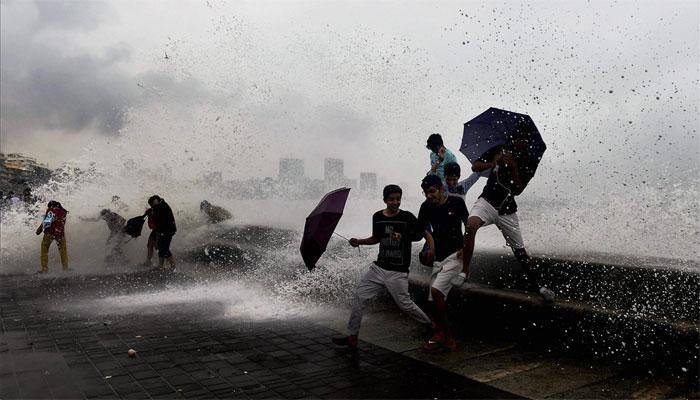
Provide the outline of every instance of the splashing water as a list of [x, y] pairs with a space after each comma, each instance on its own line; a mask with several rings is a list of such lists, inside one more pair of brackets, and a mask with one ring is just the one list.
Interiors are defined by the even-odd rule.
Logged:
[[[231, 210], [236, 219], [224, 226], [261, 225], [299, 232], [315, 201], [288, 200], [281, 192], [266, 200], [233, 199], [227, 187], [250, 177], [274, 176], [279, 156], [306, 157], [308, 174], [317, 179], [322, 173], [320, 160], [325, 156], [346, 158], [348, 176], [369, 168], [378, 172], [383, 183], [400, 183], [404, 188], [404, 208], [416, 213], [422, 199], [418, 182], [428, 168], [424, 140], [430, 132], [441, 131], [452, 151], [459, 147], [461, 123], [493, 104], [531, 114], [550, 146], [535, 178], [519, 200], [519, 215], [526, 243], [533, 252], [569, 254], [595, 252], [698, 261], [700, 248], [697, 159], [688, 160], [688, 148], [697, 143], [697, 80], [682, 66], [698, 57], [675, 41], [653, 54], [638, 45], [629, 29], [646, 38], [645, 23], [619, 28], [596, 21], [598, 28], [575, 43], [553, 39], [568, 28], [547, 9], [516, 8], [478, 6], [462, 11], [439, 9], [439, 22], [431, 41], [364, 28], [348, 31], [302, 19], [296, 25], [264, 30], [275, 21], [259, 25], [248, 9], [233, 17], [215, 7], [211, 30], [192, 36], [183, 35], [168, 44], [169, 60], [157, 71], [167, 82], [138, 77], [143, 96], [127, 110], [124, 126], [116, 137], [98, 137], [55, 175], [51, 182], [35, 191], [45, 200], [57, 199], [70, 211], [67, 226], [69, 257], [76, 274], [127, 271], [145, 258], [145, 236], [126, 244], [126, 265], [107, 265], [104, 261], [105, 224], [80, 222], [78, 217], [93, 217], [116, 193], [128, 207], [127, 218], [143, 213], [148, 196], [159, 193], [174, 209], [179, 230], [172, 243], [176, 257], [208, 243], [213, 237], [197, 210], [203, 198]], [[304, 294], [331, 303], [344, 298], [377, 249], [357, 253], [334, 239], [323, 266], [310, 274], [300, 264], [295, 242], [266, 244], [255, 268], [246, 272], [247, 279], [274, 281], [274, 275], [285, 277], [272, 285], [274, 295], [286, 299]], [[0, 273], [34, 272], [38, 267], [39, 240], [33, 233], [43, 209], [37, 206], [31, 213], [16, 209], [3, 212]], [[353, 195], [338, 229], [344, 236], [369, 237], [371, 213], [383, 207], [380, 194], [370, 201]], [[493, 226], [480, 232], [477, 248], [504, 247], [501, 235]], [[675, 49], [684, 61], [674, 80], [663, 71]], [[649, 168], [677, 153], [683, 156], [679, 166]], [[613, 35], [620, 40], [601, 50], [595, 35]], [[655, 68], [630, 63], [635, 54], [650, 58]], [[570, 11], [577, 23], [590, 17], [588, 9]], [[466, 197], [469, 207], [480, 193], [480, 182]], [[493, 17], [503, 16], [513, 33], [506, 33]], [[556, 54], [552, 56], [538, 43], [550, 44]], [[55, 271], [58, 260], [52, 248], [50, 262]], [[664, 92], [663, 104], [649, 93]], [[625, 75], [617, 83], [611, 75]], [[466, 172], [467, 161], [458, 156]]]

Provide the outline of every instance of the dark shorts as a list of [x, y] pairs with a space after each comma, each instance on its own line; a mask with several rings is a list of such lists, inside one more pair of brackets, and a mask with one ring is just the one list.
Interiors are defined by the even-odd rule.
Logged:
[[169, 258], [173, 255], [170, 251], [170, 245], [173, 235], [174, 234], [161, 233], [157, 233], [157, 240], [156, 244], [159, 258]]

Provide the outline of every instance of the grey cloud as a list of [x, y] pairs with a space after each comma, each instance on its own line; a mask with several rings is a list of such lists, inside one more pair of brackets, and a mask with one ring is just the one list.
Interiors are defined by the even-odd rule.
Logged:
[[172, 102], [190, 104], [205, 101], [214, 101], [218, 97], [209, 91], [201, 81], [191, 77], [187, 77], [178, 80], [167, 74], [155, 71], [150, 71], [139, 75], [134, 79], [142, 90], [141, 96], [143, 101], [158, 101], [162, 99], [166, 99]]
[[23, 131], [37, 128], [52, 129], [77, 132], [92, 128], [106, 134], [116, 134], [125, 125], [127, 109], [134, 105], [167, 99], [171, 103], [191, 104], [195, 102], [216, 101], [217, 97], [211, 94], [201, 81], [191, 78], [176, 80], [164, 73], [150, 72], [132, 77], [119, 68], [119, 60], [129, 56], [129, 50], [122, 48], [109, 50], [106, 58], [98, 58], [86, 54], [76, 57], [64, 57], [49, 49], [44, 55], [36, 54], [32, 59], [33, 68], [22, 71], [3, 68], [0, 117], [3, 123], [2, 130], [7, 134], [19, 134]]
[[41, 0], [33, 2], [38, 12], [38, 19], [36, 22], [38, 28], [47, 27], [53, 27], [65, 30], [94, 30], [105, 20], [114, 16], [108, 4], [100, 1], [68, 1]]
[[128, 61], [131, 57], [131, 51], [130, 46], [124, 43], [119, 43], [119, 44], [112, 46], [106, 48], [103, 60], [104, 63], [108, 64]]
[[84, 51], [67, 53], [72, 45], [65, 36], [58, 34], [61, 39], [49, 40], [40, 32], [45, 28], [53, 28], [59, 31], [92, 30], [111, 15], [109, 7], [101, 2], [38, 1], [33, 3], [3, 3], [5, 15], [3, 19], [1, 40], [2, 55], [0, 62], [2, 73], [2, 84], [0, 114], [2, 135], [22, 135], [38, 129], [77, 131], [93, 128], [103, 132], [117, 132], [123, 124], [126, 108], [137, 92], [132, 87], [129, 76], [120, 69], [119, 63], [130, 58], [131, 49], [122, 43], [106, 47], [102, 55], [94, 55]]
[[13, 57], [4, 57], [2, 63], [3, 74], [2, 79], [3, 86], [1, 115], [4, 133], [10, 133], [37, 128], [79, 131], [92, 127], [104, 132], [115, 132], [123, 126], [125, 110], [136, 94], [128, 76], [118, 68], [114, 60], [97, 58], [86, 54], [74, 57], [65, 57], [56, 49], [43, 48], [33, 52], [26, 68], [6, 66]]
[[[2, 86], [0, 93], [0, 132], [4, 136], [15, 136], [38, 130], [56, 130], [74, 133], [85, 131], [96, 131], [106, 134], [117, 134], [124, 125], [129, 107], [151, 101], [158, 101], [165, 96], [173, 103], [187, 103], [207, 97], [207, 89], [201, 82], [191, 78], [176, 80], [160, 72], [150, 72], [133, 77], [121, 65], [132, 57], [132, 48], [125, 43], [106, 44], [100, 55], [86, 49], [76, 52], [66, 35], [60, 40], [47, 41], [40, 29], [27, 29], [28, 21], [32, 20], [36, 25], [52, 27], [61, 30], [85, 30], [94, 29], [111, 14], [107, 4], [95, 2], [76, 2], [42, 1], [34, 3], [13, 3], [14, 20], [4, 15], [0, 40], [2, 52], [0, 59]], [[38, 17], [33, 11], [32, 4], [37, 7]]]

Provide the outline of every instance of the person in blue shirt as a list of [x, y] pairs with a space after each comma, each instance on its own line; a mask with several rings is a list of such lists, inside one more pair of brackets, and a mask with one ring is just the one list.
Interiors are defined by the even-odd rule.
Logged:
[[459, 164], [455, 163], [447, 163], [444, 167], [446, 188], [447, 190], [447, 194], [453, 196], [458, 196], [464, 200], [466, 194], [473, 185], [482, 177], [487, 177], [490, 172], [490, 169], [483, 172], [473, 172], [465, 179], [460, 181], [461, 171]]
[[[440, 134], [434, 133], [428, 137], [426, 147], [431, 151], [430, 156], [431, 170], [425, 175], [435, 175], [439, 177], [447, 192], [447, 186], [445, 176], [445, 165], [454, 163], [455, 165], [457, 162], [455, 155], [444, 146], [443, 140]], [[428, 244], [427, 241], [419, 254], [419, 261], [424, 265], [433, 267], [432, 264], [426, 257], [428, 249]], [[427, 226], [427, 231], [432, 232], [432, 226]]]
[[444, 185], [445, 179], [444, 166], [449, 163], [456, 163], [457, 160], [454, 154], [444, 146], [443, 140], [440, 134], [435, 133], [428, 136], [426, 147], [431, 151], [430, 156], [431, 169], [427, 174], [436, 174], [442, 181]]

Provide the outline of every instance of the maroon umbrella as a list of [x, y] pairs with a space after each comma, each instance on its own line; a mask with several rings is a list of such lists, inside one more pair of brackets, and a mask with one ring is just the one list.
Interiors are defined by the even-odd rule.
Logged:
[[344, 207], [348, 197], [350, 188], [342, 188], [327, 193], [306, 219], [305, 227], [300, 249], [301, 254], [304, 261], [309, 270], [312, 270], [320, 257], [326, 249], [328, 243], [342, 215]]

